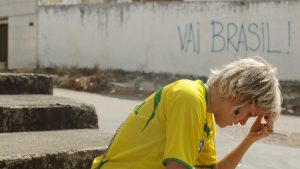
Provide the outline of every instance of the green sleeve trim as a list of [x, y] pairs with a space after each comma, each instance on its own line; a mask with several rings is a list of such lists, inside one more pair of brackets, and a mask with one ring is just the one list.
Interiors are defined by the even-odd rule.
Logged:
[[206, 105], [207, 107], [208, 99], [208, 93], [206, 88], [204, 84], [200, 79], [199, 81], [200, 83], [203, 87], [205, 91], [205, 95]]
[[161, 94], [163, 90], [163, 88], [160, 89], [160, 90], [155, 93], [154, 100], [154, 109], [150, 117], [142, 130], [143, 131], [149, 124], [153, 119], [155, 116], [156, 110], [159, 103], [160, 102]]
[[105, 163], [107, 163], [110, 159], [103, 161], [95, 168], [97, 169], [101, 169]]
[[214, 164], [210, 165], [197, 165], [193, 167], [200, 168], [212, 168], [216, 165]]
[[190, 165], [183, 161], [176, 158], [167, 158], [163, 160], [163, 165], [165, 165], [166, 167], [167, 163], [167, 162], [171, 161], [175, 161], [183, 165], [185, 168], [190, 169], [194, 169], [194, 167]]
[[137, 115], [139, 114], [139, 109], [145, 104], [145, 100], [143, 103], [135, 107], [134, 111], [136, 116]]

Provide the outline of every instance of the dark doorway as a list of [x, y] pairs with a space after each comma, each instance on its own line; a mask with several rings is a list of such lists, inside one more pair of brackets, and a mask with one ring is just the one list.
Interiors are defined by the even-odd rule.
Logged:
[[8, 24], [1, 24], [0, 22], [0, 69], [4, 69], [7, 68], [8, 54]]

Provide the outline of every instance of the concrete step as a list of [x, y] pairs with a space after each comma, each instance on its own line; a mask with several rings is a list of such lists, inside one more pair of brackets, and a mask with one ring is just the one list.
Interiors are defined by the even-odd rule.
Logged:
[[21, 73], [23, 74], [15, 73], [0, 73], [0, 94], [53, 94], [53, 77], [49, 75], [35, 74], [27, 74]]
[[111, 139], [112, 135], [102, 132], [97, 129], [80, 129], [76, 130], [65, 130], [55, 131], [33, 132], [4, 133], [0, 133], [0, 168], [3, 169], [90, 169], [93, 158], [103, 153]]
[[83, 103], [79, 101], [71, 99], [49, 95], [0, 95], [0, 132], [11, 132], [34, 131], [54, 130], [65, 129], [70, 129], [93, 128], [98, 128], [98, 121], [96, 112], [94, 106], [89, 104]]

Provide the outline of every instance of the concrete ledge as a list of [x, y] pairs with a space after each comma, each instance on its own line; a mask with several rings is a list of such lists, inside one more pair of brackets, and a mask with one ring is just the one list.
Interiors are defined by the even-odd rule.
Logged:
[[90, 169], [93, 159], [101, 154], [105, 151], [105, 148], [93, 148], [95, 149], [80, 150], [67, 152], [63, 152], [44, 154], [38, 154], [25, 156], [20, 158], [10, 159], [1, 159], [0, 162], [0, 168], [3, 169]]
[[71, 99], [61, 97], [57, 97], [50, 95], [0, 95], [0, 132], [12, 132], [35, 131], [67, 129], [94, 128], [98, 128], [98, 121], [96, 111], [94, 106], [89, 104], [82, 103], [78, 101]]
[[1, 86], [0, 90], [0, 94], [53, 94], [53, 77], [49, 75], [35, 74], [28, 74], [8, 73], [0, 73], [0, 86]]
[[101, 132], [96, 129], [82, 129], [80, 130], [48, 131], [44, 132], [7, 133], [0, 134], [0, 168], [3, 169], [90, 169], [92, 161], [95, 157], [103, 153], [107, 146], [112, 136], [113, 135]]

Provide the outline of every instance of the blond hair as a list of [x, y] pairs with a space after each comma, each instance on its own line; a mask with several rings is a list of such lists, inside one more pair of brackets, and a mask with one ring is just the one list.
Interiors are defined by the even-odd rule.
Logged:
[[277, 74], [277, 70], [278, 69], [274, 68], [261, 57], [259, 56], [256, 56], [238, 60], [228, 64], [219, 69], [212, 69], [209, 77], [207, 83], [209, 87], [217, 87], [219, 92], [222, 97], [227, 98], [235, 98], [238, 94], [238, 104], [251, 104], [265, 112], [270, 113], [272, 119], [275, 120], [279, 116], [281, 109], [281, 102], [282, 102], [279, 82], [276, 76]]

